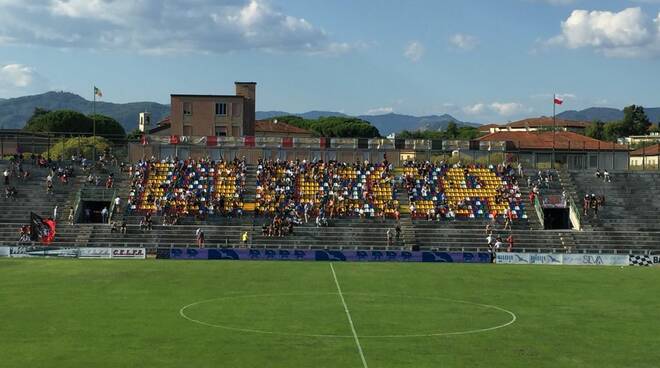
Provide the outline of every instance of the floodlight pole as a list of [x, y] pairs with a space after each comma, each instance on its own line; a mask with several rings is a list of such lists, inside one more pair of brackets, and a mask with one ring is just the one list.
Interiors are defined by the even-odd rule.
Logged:
[[93, 165], [96, 160], [96, 147], [95, 143], [96, 139], [95, 140], [96, 125], [95, 118], [96, 112], [95, 108], [96, 100], [96, 87], [94, 87], [93, 90], [93, 112], [92, 116], [93, 122], [93, 141], [92, 139], [93, 153], [92, 161]]
[[552, 157], [551, 168], [555, 169], [555, 146], [556, 126], [556, 94], [553, 94], [553, 131], [552, 152]]

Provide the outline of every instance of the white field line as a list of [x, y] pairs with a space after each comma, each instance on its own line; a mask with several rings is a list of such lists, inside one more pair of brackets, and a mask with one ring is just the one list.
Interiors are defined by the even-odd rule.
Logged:
[[342, 303], [350, 325], [356, 345], [362, 361], [364, 368], [369, 368], [367, 363], [355, 328], [348, 308], [346, 303], [339, 283], [332, 263], [331, 261], [330, 266], [335, 283]]

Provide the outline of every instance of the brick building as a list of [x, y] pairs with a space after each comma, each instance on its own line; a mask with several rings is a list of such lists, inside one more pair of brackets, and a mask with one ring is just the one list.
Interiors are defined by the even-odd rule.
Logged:
[[164, 134], [180, 136], [226, 136], [230, 137], [253, 136], [255, 132], [256, 82], [235, 82], [235, 95], [209, 95], [171, 94], [171, 114], [169, 118], [170, 127]]

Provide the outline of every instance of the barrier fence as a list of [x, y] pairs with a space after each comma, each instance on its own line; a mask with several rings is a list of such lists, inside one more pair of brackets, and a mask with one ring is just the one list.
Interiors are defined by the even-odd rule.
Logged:
[[[321, 261], [344, 262], [414, 262], [437, 263], [492, 263], [512, 265], [554, 265], [585, 266], [660, 266], [660, 255], [576, 253], [541, 253], [497, 252], [493, 260], [492, 254], [487, 252], [462, 252], [383, 250], [326, 250], [233, 248], [156, 248], [155, 259], [166, 260], [218, 260], [241, 261]], [[23, 258], [68, 258], [91, 259], [147, 259], [147, 248], [135, 247], [118, 248], [114, 247], [63, 247], [41, 246], [12, 246], [10, 247], [0, 247], [0, 257]]]

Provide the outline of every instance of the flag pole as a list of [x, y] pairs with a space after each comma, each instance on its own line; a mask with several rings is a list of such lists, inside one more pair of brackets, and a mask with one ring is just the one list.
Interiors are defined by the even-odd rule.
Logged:
[[553, 131], [552, 152], [552, 161], [551, 166], [554, 170], [555, 166], [555, 146], [556, 126], [556, 94], [553, 94]]
[[93, 90], [93, 112], [92, 116], [93, 122], [93, 138], [92, 142], [93, 148], [93, 153], [92, 162], [94, 163], [96, 160], [96, 147], [95, 143], [96, 143], [95, 135], [96, 129], [95, 118], [96, 112], [95, 108], [96, 100], [96, 88], [94, 85]]

